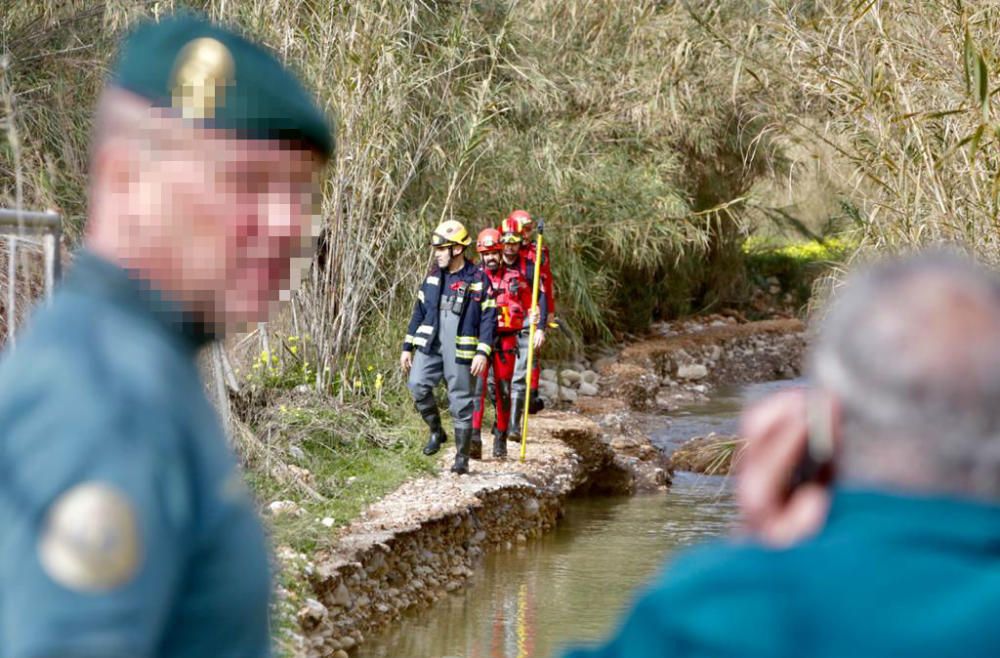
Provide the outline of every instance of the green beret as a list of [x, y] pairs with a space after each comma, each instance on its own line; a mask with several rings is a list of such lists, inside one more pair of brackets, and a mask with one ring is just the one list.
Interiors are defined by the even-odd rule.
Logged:
[[244, 138], [300, 141], [316, 149], [329, 159], [334, 150], [334, 143], [327, 117], [293, 74], [269, 51], [237, 34], [189, 13], [183, 13], [155, 22], [145, 22], [132, 31], [122, 43], [111, 77], [111, 83], [147, 99], [155, 106], [173, 108], [179, 115], [208, 127], [231, 130]]

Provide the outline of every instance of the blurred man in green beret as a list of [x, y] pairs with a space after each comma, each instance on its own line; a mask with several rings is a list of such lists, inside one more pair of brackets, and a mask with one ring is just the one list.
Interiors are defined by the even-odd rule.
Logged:
[[263, 319], [294, 282], [293, 261], [307, 259], [313, 238], [321, 169], [334, 150], [329, 124], [312, 98], [274, 56], [241, 37], [190, 15], [139, 26], [124, 42], [98, 108], [91, 164], [90, 208], [85, 247], [50, 307], [42, 309], [0, 368], [0, 656], [130, 656], [255, 657], [269, 654], [268, 602], [271, 585], [264, 536], [217, 417], [207, 399], [195, 365], [197, 349], [224, 332]]

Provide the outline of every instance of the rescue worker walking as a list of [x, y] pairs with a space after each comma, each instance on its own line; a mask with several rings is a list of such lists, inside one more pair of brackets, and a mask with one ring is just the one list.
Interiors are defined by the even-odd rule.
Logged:
[[496, 418], [493, 428], [493, 457], [503, 460], [507, 455], [506, 439], [510, 428], [511, 390], [515, 367], [519, 352], [518, 346], [521, 330], [527, 325], [531, 302], [531, 285], [516, 267], [507, 267], [502, 258], [503, 247], [500, 231], [489, 227], [480, 233], [477, 240], [477, 249], [482, 259], [481, 267], [487, 276], [496, 295], [497, 321], [497, 331], [491, 363], [490, 376], [483, 378], [479, 403], [474, 420], [474, 433], [481, 431], [483, 409], [487, 391], [495, 406]]
[[489, 281], [484, 273], [464, 256], [472, 239], [463, 224], [453, 219], [442, 223], [433, 231], [431, 243], [436, 264], [419, 289], [400, 360], [402, 369], [409, 372], [408, 385], [418, 411], [431, 432], [423, 451], [426, 455], [436, 454], [447, 439], [434, 395], [434, 388], [443, 379], [446, 383], [456, 442], [456, 456], [451, 471], [460, 474], [467, 474], [472, 440], [472, 419], [476, 398], [476, 379], [486, 371], [496, 328], [496, 307]]
[[[518, 353], [511, 386], [512, 392], [509, 439], [515, 441], [521, 441], [522, 421], [527, 406], [528, 396], [527, 360], [530, 336], [530, 325], [526, 324], [518, 333]], [[518, 221], [509, 218], [501, 225], [501, 242], [503, 246], [503, 261], [505, 268], [518, 271], [526, 282], [530, 294], [534, 281], [534, 262], [526, 258], [522, 250], [523, 239]], [[545, 329], [548, 319], [547, 297], [544, 292], [544, 278], [539, 293], [537, 315], [537, 326], [535, 332], [534, 350], [540, 349], [545, 341]]]
[[[536, 259], [536, 243], [531, 239], [534, 226], [534, 219], [526, 210], [515, 210], [508, 216], [507, 221], [514, 221], [517, 225], [522, 238], [521, 251], [524, 256], [533, 263]], [[543, 289], [547, 299], [549, 317], [554, 317], [556, 313], [553, 279], [551, 269], [550, 251], [548, 245], [544, 245], [542, 251], [543, 260], [541, 264], [542, 282]]]
[[[515, 222], [522, 237], [521, 252], [527, 261], [534, 263], [536, 259], [537, 243], [530, 238], [534, 227], [534, 218], [526, 211], [521, 209], [512, 211], [506, 220]], [[549, 248], [546, 244], [542, 250], [542, 259], [540, 267], [542, 288], [545, 295], [549, 318], [555, 318], [556, 310], [554, 291], [554, 281], [551, 270], [551, 262]], [[529, 402], [529, 413], [533, 414], [543, 409], [544, 404], [538, 393], [541, 368], [540, 361], [536, 358], [532, 369], [531, 390], [531, 396]]]

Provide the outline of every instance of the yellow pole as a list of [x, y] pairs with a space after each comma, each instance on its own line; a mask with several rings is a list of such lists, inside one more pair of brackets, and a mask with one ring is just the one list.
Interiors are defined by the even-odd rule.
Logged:
[[527, 650], [527, 584], [523, 582], [519, 588], [517, 607], [517, 658], [529, 658]]
[[[527, 394], [524, 404], [523, 420], [521, 437], [520, 458], [521, 463], [525, 461], [529, 418], [528, 407], [531, 398], [535, 335], [537, 322], [530, 322], [529, 340], [526, 375], [526, 390]], [[543, 222], [539, 220], [537, 230], [531, 310], [533, 316], [538, 310], [538, 301], [540, 288], [541, 266], [543, 255]]]

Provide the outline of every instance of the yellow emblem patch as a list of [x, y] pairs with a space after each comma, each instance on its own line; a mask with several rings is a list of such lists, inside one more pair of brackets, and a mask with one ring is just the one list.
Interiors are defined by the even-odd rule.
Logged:
[[40, 563], [52, 580], [71, 590], [87, 592], [107, 591], [125, 584], [136, 574], [140, 563], [142, 549], [136, 516], [132, 503], [123, 493], [109, 484], [98, 482], [88, 482], [73, 487], [56, 500], [48, 512], [38, 546]]
[[208, 37], [194, 39], [184, 47], [177, 56], [171, 78], [172, 104], [175, 109], [179, 110], [184, 118], [201, 120], [213, 118], [218, 108], [224, 105], [226, 87], [234, 83], [235, 63], [229, 50], [218, 40]]

